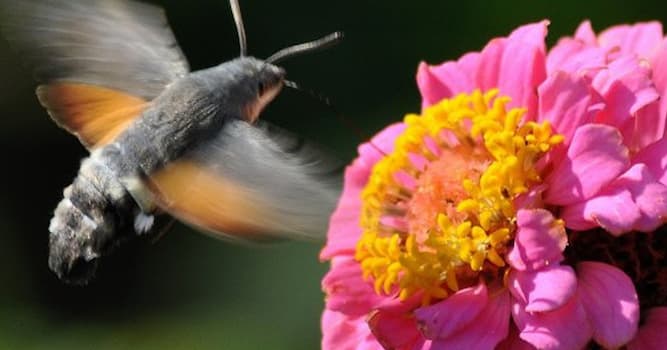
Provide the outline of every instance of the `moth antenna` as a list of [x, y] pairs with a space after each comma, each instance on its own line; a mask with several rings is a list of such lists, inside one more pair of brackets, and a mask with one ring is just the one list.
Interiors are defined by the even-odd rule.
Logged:
[[247, 56], [247, 49], [246, 36], [243, 21], [241, 10], [238, 0], [230, 0], [230, 5], [238, 34], [240, 50], [240, 56], [242, 57]]
[[337, 44], [343, 39], [343, 32], [335, 32], [316, 40], [291, 46], [280, 50], [266, 59], [266, 62], [273, 64], [290, 57], [327, 48]]
[[350, 119], [340, 112], [331, 102], [329, 98], [313, 90], [308, 89], [304, 89], [295, 82], [288, 80], [284, 80], [284, 86], [295, 90], [295, 91], [303, 93], [307, 96], [327, 106], [334, 114], [337, 117], [338, 121], [354, 133], [362, 142], [366, 140], [377, 151], [386, 157], [388, 154], [376, 145], [362, 132], [360, 127]]

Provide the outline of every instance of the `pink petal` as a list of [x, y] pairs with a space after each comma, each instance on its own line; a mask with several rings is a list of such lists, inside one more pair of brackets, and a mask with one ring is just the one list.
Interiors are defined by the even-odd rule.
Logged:
[[371, 140], [372, 141], [360, 145], [358, 149], [359, 155], [358, 159], [363, 162], [364, 166], [370, 169], [382, 158], [393, 151], [396, 138], [405, 130], [406, 126], [402, 123], [394, 123], [386, 127], [375, 135]]
[[405, 218], [387, 215], [380, 218], [380, 224], [386, 227], [403, 232], [408, 232], [408, 222]]
[[526, 312], [542, 312], [555, 310], [567, 302], [575, 292], [577, 287], [577, 279], [573, 269], [568, 266], [560, 266], [555, 264], [533, 272], [513, 270], [509, 273], [508, 284], [510, 291], [514, 297], [526, 304], [525, 309]]
[[662, 183], [667, 185], [667, 138], [663, 138], [642, 150], [632, 159], [633, 164], [645, 164], [653, 177]]
[[425, 338], [430, 339], [442, 339], [450, 337], [468, 325], [475, 319], [486, 306], [488, 298], [486, 285], [482, 283], [477, 286], [461, 290], [444, 300], [432, 305], [419, 308], [414, 312], [418, 326]]
[[520, 42], [526, 45], [537, 46], [545, 47], [544, 40], [547, 34], [547, 28], [550, 24], [548, 20], [542, 20], [534, 23], [523, 25], [517, 28], [509, 35], [508, 40]]
[[573, 73], [577, 71], [579, 65], [572, 67], [568, 67], [574, 57], [586, 47], [586, 46], [583, 42], [567, 37], [565, 38], [561, 38], [554, 47], [550, 49], [546, 61], [547, 71], [549, 75], [559, 71], [565, 71], [563, 72]]
[[547, 57], [547, 72], [550, 74], [561, 71], [579, 75], [584, 75], [590, 71], [596, 71], [607, 65], [607, 50], [593, 46], [590, 46], [581, 41], [570, 38], [564, 38], [558, 41], [556, 46], [551, 49]]
[[541, 22], [522, 26], [513, 31], [507, 39], [501, 62], [501, 67], [498, 77], [498, 87], [501, 93], [509, 95], [512, 99], [508, 107], [522, 107], [527, 109], [526, 120], [534, 120], [537, 112], [537, 87], [546, 77], [546, 56], [544, 39], [547, 33], [548, 20]]
[[640, 327], [636, 337], [628, 344], [628, 350], [663, 350], [667, 341], [667, 332], [665, 331], [667, 328], [667, 307], [656, 307], [658, 308], [649, 309], [644, 321], [644, 324]]
[[543, 208], [544, 204], [542, 200], [542, 192], [546, 189], [546, 185], [537, 185], [530, 188], [528, 192], [521, 194], [515, 198], [514, 203], [516, 208], [530, 209]]
[[625, 143], [632, 153], [636, 153], [647, 146], [663, 138], [665, 131], [665, 115], [660, 113], [661, 106], [664, 102], [661, 100], [650, 104], [638, 111], [632, 119], [628, 120], [621, 130], [621, 133], [624, 135]]
[[[567, 226], [574, 229], [583, 229], [573, 224], [583, 221], [592, 224], [598, 225], [613, 234], [618, 235], [634, 230], [645, 232], [652, 231], [662, 224], [667, 217], [667, 187], [654, 179], [646, 165], [642, 164], [636, 164], [610, 184], [598, 195], [584, 202], [568, 207], [563, 208], [561, 215], [566, 221]], [[572, 219], [578, 215], [581, 219]]]
[[460, 349], [493, 349], [504, 339], [508, 336], [509, 329], [510, 307], [510, 299], [509, 294], [505, 288], [497, 291], [491, 291], [489, 300], [484, 309], [479, 314], [477, 318], [466, 327], [446, 338], [433, 340], [431, 350]]
[[336, 209], [331, 216], [326, 245], [322, 250], [320, 254], [320, 260], [326, 260], [338, 255], [353, 255], [362, 230], [359, 225], [361, 206], [362, 204], [360, 194], [370, 174], [370, 169], [363, 166], [362, 162], [357, 160], [345, 170], [345, 176], [344, 187]]
[[[422, 61], [419, 65], [416, 77], [418, 87], [422, 97], [422, 109], [423, 109], [438, 102], [444, 98], [451, 97], [453, 93], [440, 79], [429, 65]], [[445, 64], [451, 63], [449, 62]]]
[[655, 58], [651, 60], [652, 78], [657, 90], [663, 98], [660, 102], [660, 107], [659, 114], [662, 118], [661, 122], [657, 127], [664, 130], [665, 124], [664, 118], [667, 118], [665, 114], [667, 111], [667, 101], [665, 101], [665, 96], [667, 96], [667, 40], [661, 44], [656, 51]]
[[545, 192], [545, 202], [552, 204], [563, 205], [572, 204], [591, 197], [607, 184], [619, 175], [628, 165], [628, 150], [622, 143], [622, 139], [617, 129], [608, 126], [595, 124], [588, 124], [580, 127], [576, 130], [566, 156], [543, 181], [550, 186]]
[[646, 146], [663, 138], [667, 127], [667, 42], [663, 42], [655, 48], [653, 57], [650, 61], [650, 66], [652, 71], [651, 78], [657, 92], [661, 97], [660, 100], [645, 107], [639, 110], [632, 125], [627, 125], [632, 128], [632, 133], [626, 132], [628, 135], [632, 135], [629, 142], [626, 142], [634, 152]]
[[[473, 79], [474, 75], [467, 69], [473, 68], [469, 66], [472, 62], [470, 60], [473, 56], [468, 55], [463, 57], [458, 62], [451, 61], [432, 67], [433, 73], [437, 76], [439, 80], [445, 84], [452, 93], [454, 95], [465, 92], [470, 93], [476, 88]], [[466, 61], [461, 62], [464, 58]]]
[[598, 40], [601, 46], [608, 47], [619, 47], [623, 52], [630, 53], [634, 53], [643, 58], [648, 58], [656, 47], [662, 40], [663, 36], [661, 22], [650, 22], [640, 23], [633, 25], [621, 25], [612, 27], [600, 33]]
[[629, 277], [621, 270], [613, 266], [597, 262], [580, 262], [577, 267], [579, 279], [579, 295], [582, 304], [587, 313], [589, 321], [593, 329], [593, 338], [599, 344], [607, 348], [617, 348], [625, 344], [633, 338], [637, 331], [639, 316], [639, 307], [638, 298], [633, 284]]
[[395, 297], [391, 298], [384, 298], [382, 303], [377, 306], [377, 309], [383, 312], [394, 314], [410, 314], [416, 309], [421, 306], [422, 297], [422, 293], [417, 293], [412, 296], [404, 300], [399, 300], [401, 299]]
[[429, 340], [425, 340], [421, 342], [416, 344], [411, 350], [431, 350], [432, 348], [432, 342]]
[[584, 20], [578, 27], [575, 32], [574, 38], [588, 45], [597, 45], [597, 39], [589, 20]]
[[393, 149], [394, 140], [406, 127], [400, 122], [387, 127], [377, 134], [371, 141], [360, 146], [359, 151], [360, 155], [351, 165], [347, 167], [345, 173], [343, 190], [337, 206], [331, 218], [327, 238], [327, 242], [320, 254], [320, 260], [330, 259], [336, 255], [353, 255], [361, 232], [359, 225], [360, 212], [362, 203], [360, 197], [361, 192], [366, 185], [372, 168], [384, 155], [380, 151], [389, 154]]
[[524, 310], [525, 306], [518, 301], [515, 301], [512, 306], [512, 316], [520, 332], [520, 338], [539, 349], [582, 349], [588, 342], [592, 335], [592, 329], [586, 317], [586, 313], [576, 296], [560, 308], [553, 311], [541, 313], [529, 313]]
[[606, 104], [605, 108], [598, 116], [598, 120], [603, 123], [618, 127], [623, 126], [637, 111], [651, 103], [657, 101], [660, 97], [651, 80], [651, 72], [647, 63], [633, 56], [622, 56], [608, 64], [607, 69], [601, 70], [595, 76], [591, 85], [602, 95]]
[[632, 195], [629, 190], [622, 188], [618, 188], [606, 195], [600, 195], [584, 202], [569, 206], [564, 207], [560, 212], [560, 216], [565, 222], [567, 228], [575, 230], [588, 230], [597, 227], [602, 227], [614, 233], [619, 234], [629, 231], [635, 222], [641, 219], [641, 213], [638, 207], [633, 204]]
[[364, 317], [351, 318], [342, 313], [326, 309], [323, 314], [321, 323], [323, 336], [322, 339], [322, 350], [383, 350], [383, 347], [379, 344], [370, 331]]
[[474, 80], [478, 65], [480, 54], [475, 52], [464, 55], [457, 61], [448, 61], [438, 65], [431, 66], [423, 62], [420, 63], [417, 74], [417, 84], [422, 97], [422, 109], [429, 106], [437, 103], [443, 99], [450, 97], [463, 92], [470, 93], [477, 87]]
[[592, 122], [595, 113], [599, 112], [603, 107], [600, 96], [589, 87], [589, 83], [582, 77], [578, 77], [564, 72], [557, 72], [553, 74], [543, 83], [538, 87], [539, 104], [538, 123], [547, 120], [552, 124], [555, 132], [564, 136], [567, 144], [571, 141], [575, 131], [580, 126]]
[[322, 281], [322, 288], [326, 295], [326, 308], [335, 311], [342, 312], [352, 317], [357, 317], [365, 315], [383, 301], [383, 298], [376, 294], [371, 283], [363, 279], [360, 265], [351, 257], [345, 256], [333, 257], [330, 270], [325, 276]]
[[481, 54], [478, 52], [472, 52], [464, 55], [458, 60], [458, 66], [466, 75], [470, 80], [472, 85], [470, 86], [475, 87], [476, 85], [475, 78], [479, 65]]
[[543, 268], [552, 264], [556, 264], [563, 260], [562, 252], [567, 244], [567, 237], [564, 228], [557, 224], [553, 216], [549, 211], [542, 209], [518, 210], [517, 217], [517, 231], [513, 248], [508, 255], [508, 261], [511, 266], [520, 271], [533, 271]]
[[412, 312], [421, 305], [422, 296], [419, 292], [406, 300], [402, 301], [397, 298], [384, 298], [382, 302], [368, 315], [367, 322], [371, 332], [382, 345], [387, 349], [423, 349], [425, 339], [418, 330], [416, 320]]
[[396, 313], [380, 310], [375, 310], [367, 317], [367, 322], [371, 332], [382, 346], [386, 349], [409, 349], [417, 347], [423, 343], [424, 339], [417, 329], [416, 321], [409, 312], [401, 313]]
[[502, 55], [504, 51], [506, 43], [506, 38], [497, 38], [490, 41], [483, 49], [480, 54], [478, 66], [478, 70], [475, 76], [475, 80], [482, 91], [486, 91], [498, 87], [498, 82], [501, 66]]
[[418, 185], [418, 183], [416, 179], [411, 174], [404, 170], [400, 170], [395, 173], [394, 174], [394, 180], [401, 186], [410, 191], [415, 191]]
[[667, 43], [662, 43], [656, 51], [655, 58], [651, 61], [652, 77], [653, 82], [657, 91], [661, 95], [661, 99], [656, 103], [650, 105], [638, 111], [633, 131], [632, 142], [629, 143], [633, 150], [639, 150], [648, 145], [663, 138], [667, 127]]
[[642, 215], [641, 219], [633, 226], [633, 229], [644, 232], [650, 232], [656, 229], [666, 221], [667, 217], [667, 186], [656, 181], [646, 166], [641, 163], [632, 167], [623, 175], [619, 179], [616, 183], [621, 183], [627, 181], [627, 186], [630, 190], [632, 194], [634, 202], [639, 209]]
[[535, 350], [535, 347], [528, 343], [524, 341], [519, 337], [519, 333], [515, 325], [511, 322], [509, 334], [507, 338], [501, 342], [495, 350]]
[[536, 92], [537, 86], [546, 78], [544, 38], [546, 34], [547, 20], [538, 23], [522, 26], [513, 31], [507, 39], [503, 38], [494, 39], [478, 54], [474, 53], [465, 56], [457, 62], [447, 62], [438, 66], [430, 67], [422, 63], [418, 69], [417, 80], [423, 99], [423, 106], [427, 106], [437, 102], [443, 98], [461, 92], [469, 92], [476, 88], [487, 90], [498, 87], [502, 93], [513, 97], [509, 107], [516, 106], [528, 108], [528, 119], [533, 119], [537, 111], [537, 97]]
[[663, 42], [655, 51], [654, 57], [651, 61], [651, 65], [652, 73], [651, 77], [656, 90], [661, 97], [659, 101], [639, 110], [635, 118], [631, 142], [628, 143], [634, 151], [638, 150], [650, 144], [663, 138], [667, 127], [667, 42]]

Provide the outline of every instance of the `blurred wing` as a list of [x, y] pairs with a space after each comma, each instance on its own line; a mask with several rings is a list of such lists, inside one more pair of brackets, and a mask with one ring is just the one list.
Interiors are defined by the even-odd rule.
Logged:
[[41, 83], [50, 83], [54, 81], [67, 81], [107, 87], [148, 100], [154, 99], [171, 82], [185, 75], [190, 69], [178, 46], [162, 9], [148, 4], [118, 0], [53, 0], [49, 1], [21, 0], [2, 0], [2, 26], [7, 39], [17, 48], [32, 67], [36, 78]]
[[27, 62], [38, 82], [43, 84], [38, 90], [40, 101], [48, 110], [57, 123], [80, 137], [87, 146], [100, 145], [100, 140], [110, 140], [143, 111], [140, 107], [160, 94], [168, 84], [188, 73], [189, 68], [168, 25], [163, 10], [148, 4], [118, 0], [97, 1], [91, 0], [58, 0], [52, 1], [20, 0], [2, 0], [0, 8], [0, 26], [5, 36]]
[[181, 159], [169, 165], [151, 176], [149, 185], [157, 196], [158, 205], [172, 215], [205, 231], [211, 232], [220, 237], [256, 240], [272, 237], [319, 238], [326, 232], [329, 217], [336, 203], [339, 193], [340, 167], [312, 145], [302, 142], [283, 131], [270, 129], [267, 123], [259, 127], [240, 121], [230, 121], [213, 141], [202, 145]]
[[91, 149], [99, 147], [109, 143], [125, 130], [134, 119], [139, 116], [148, 105], [148, 102], [140, 98], [122, 93], [118, 91], [97, 86], [91, 85], [71, 83], [56, 83], [41, 85], [37, 88], [37, 95], [40, 102], [48, 111], [53, 120], [60, 126], [78, 137], [87, 148]]

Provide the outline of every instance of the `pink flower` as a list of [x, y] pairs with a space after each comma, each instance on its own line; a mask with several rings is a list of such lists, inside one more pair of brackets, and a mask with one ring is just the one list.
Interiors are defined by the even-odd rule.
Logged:
[[322, 259], [331, 261], [331, 269], [322, 282], [327, 298], [322, 324], [324, 349], [473, 349], [514, 348], [579, 349], [593, 341], [607, 348], [649, 349], [667, 339], [660, 331], [667, 323], [667, 239], [657, 230], [667, 218], [667, 142], [665, 136], [667, 105], [665, 77], [655, 75], [664, 68], [662, 29], [654, 23], [610, 28], [597, 38], [586, 21], [572, 38], [563, 39], [547, 54], [544, 42], [547, 21], [519, 27], [506, 38], [495, 38], [482, 50], [436, 66], [421, 63], [416, 79], [422, 96], [422, 115], [407, 115], [403, 122], [390, 125], [359, 149], [359, 156], [346, 170], [344, 191], [333, 216]]

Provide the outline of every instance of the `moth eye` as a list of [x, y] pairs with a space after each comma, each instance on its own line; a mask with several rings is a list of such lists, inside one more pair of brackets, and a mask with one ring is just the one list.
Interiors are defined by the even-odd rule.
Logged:
[[263, 94], [265, 90], [265, 86], [264, 83], [260, 82], [258, 85], [258, 94], [261, 95]]

